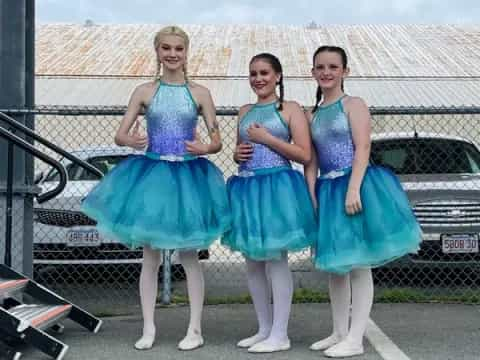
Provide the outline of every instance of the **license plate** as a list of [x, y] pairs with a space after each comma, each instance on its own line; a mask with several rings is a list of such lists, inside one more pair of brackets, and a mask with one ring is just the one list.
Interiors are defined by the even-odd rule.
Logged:
[[442, 249], [443, 253], [479, 253], [479, 238], [478, 234], [445, 234], [441, 236], [442, 242]]
[[72, 230], [67, 233], [67, 246], [75, 247], [80, 246], [96, 246], [100, 245], [100, 240], [98, 231], [89, 229], [90, 230]]

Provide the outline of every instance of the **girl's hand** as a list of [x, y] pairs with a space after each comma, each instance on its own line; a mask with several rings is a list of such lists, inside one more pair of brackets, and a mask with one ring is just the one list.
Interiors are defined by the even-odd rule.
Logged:
[[252, 158], [253, 150], [253, 145], [249, 143], [241, 143], [236, 146], [234, 154], [234, 160], [238, 162], [243, 162], [247, 161]]
[[193, 141], [185, 141], [186, 146], [186, 150], [191, 154], [196, 155], [205, 155], [210, 153], [210, 149], [208, 144], [202, 143], [196, 139]]
[[349, 215], [354, 215], [360, 213], [362, 210], [362, 205], [361, 201], [360, 192], [358, 189], [353, 189], [349, 187], [347, 191], [346, 197], [345, 204], [346, 213]]
[[140, 132], [140, 124], [137, 120], [136, 122], [133, 129], [131, 134], [128, 136], [128, 140], [127, 145], [137, 150], [143, 150], [148, 144], [148, 137]]
[[250, 125], [248, 129], [247, 130], [247, 134], [250, 140], [256, 143], [263, 144], [267, 144], [268, 140], [272, 135], [268, 132], [266, 128], [257, 123], [253, 123], [255, 124]]

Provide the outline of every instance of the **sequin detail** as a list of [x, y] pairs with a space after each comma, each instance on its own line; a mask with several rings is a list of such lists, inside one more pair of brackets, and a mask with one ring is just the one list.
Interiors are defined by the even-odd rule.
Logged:
[[254, 123], [262, 124], [272, 135], [285, 141], [289, 142], [291, 138], [289, 130], [285, 122], [276, 108], [276, 103], [269, 104], [255, 104], [243, 117], [240, 121], [239, 130], [239, 137], [241, 142], [247, 142], [253, 144], [253, 153], [251, 159], [241, 164], [239, 168], [239, 174], [251, 174], [253, 170], [257, 169], [279, 167], [290, 167], [290, 161], [265, 145], [251, 142], [247, 133], [247, 129]]
[[320, 173], [326, 174], [348, 168], [352, 166], [355, 151], [350, 127], [348, 119], [343, 109], [341, 98], [338, 101], [325, 107], [319, 107], [315, 114], [311, 125], [312, 139], [315, 145]]
[[198, 109], [186, 84], [182, 85], [166, 84], [161, 82], [146, 112], [147, 130], [149, 144], [147, 152], [161, 155], [180, 156], [188, 154], [185, 144], [186, 140], [193, 141], [198, 119]]

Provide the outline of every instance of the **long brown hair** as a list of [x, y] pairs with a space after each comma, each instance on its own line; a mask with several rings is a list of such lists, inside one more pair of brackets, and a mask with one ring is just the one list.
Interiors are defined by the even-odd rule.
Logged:
[[279, 87], [280, 94], [279, 99], [279, 104], [278, 109], [280, 112], [283, 108], [284, 95], [283, 72], [282, 66], [278, 58], [274, 55], [270, 53], [261, 53], [252, 57], [250, 61], [250, 65], [257, 60], [263, 60], [269, 63], [277, 74], [280, 74], [280, 79], [277, 84]]
[[[314, 52], [313, 57], [313, 66], [315, 66], [315, 59], [317, 55], [323, 52], [333, 52], [339, 54], [341, 58], [343, 67], [345, 69], [347, 68], [348, 58], [347, 60], [347, 55], [344, 49], [340, 47], [336, 46], [321, 46]], [[317, 88], [316, 97], [316, 101], [314, 106], [311, 113], [315, 113], [322, 98], [322, 91], [319, 85]], [[344, 84], [342, 79], [341, 88], [343, 92], [344, 90]]]

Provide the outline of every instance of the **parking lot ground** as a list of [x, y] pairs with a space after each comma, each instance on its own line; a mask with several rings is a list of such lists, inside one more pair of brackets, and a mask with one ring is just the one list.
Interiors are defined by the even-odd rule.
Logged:
[[[297, 304], [293, 306], [289, 329], [292, 346], [291, 350], [275, 354], [253, 355], [235, 347], [236, 341], [251, 334], [255, 329], [255, 320], [252, 305], [211, 305], [205, 308], [204, 319], [204, 329], [205, 347], [191, 352], [181, 352], [176, 349], [177, 342], [183, 337], [188, 319], [188, 306], [175, 306], [157, 309], [156, 320], [158, 332], [157, 341], [153, 349], [141, 352], [134, 350], [132, 345], [140, 334], [142, 323], [140, 315], [110, 317], [105, 319], [104, 327], [97, 335], [91, 334], [71, 322], [65, 322], [66, 328], [60, 339], [71, 346], [64, 360], [91, 359], [102, 360], [145, 359], [218, 359], [238, 360], [245, 359], [316, 359], [323, 358], [321, 353], [309, 351], [308, 347], [311, 343], [329, 334], [331, 325], [329, 304]], [[365, 354], [355, 359], [363, 360], [478, 360], [480, 352], [480, 307], [471, 305], [443, 304], [375, 304], [373, 310], [365, 342]], [[33, 349], [25, 349], [24, 358], [39, 360], [47, 358]]]

